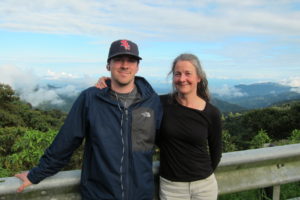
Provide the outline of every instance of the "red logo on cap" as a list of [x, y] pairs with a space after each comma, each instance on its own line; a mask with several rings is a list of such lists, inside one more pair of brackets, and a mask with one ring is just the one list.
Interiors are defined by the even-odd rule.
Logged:
[[126, 50], [130, 50], [130, 45], [129, 45], [127, 40], [122, 40], [121, 42], [121, 46], [123, 46]]

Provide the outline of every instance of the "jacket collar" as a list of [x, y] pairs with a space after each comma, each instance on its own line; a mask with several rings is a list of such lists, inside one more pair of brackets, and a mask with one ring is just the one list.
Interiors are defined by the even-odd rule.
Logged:
[[[140, 93], [143, 100], [151, 97], [155, 92], [152, 87], [149, 83], [145, 78], [139, 76], [135, 76], [135, 80], [134, 81], [139, 93]], [[108, 87], [100, 90], [100, 91], [98, 94], [98, 96], [103, 97], [101, 98], [109, 99], [109, 93], [111, 89], [111, 81], [109, 80], [106, 81]]]

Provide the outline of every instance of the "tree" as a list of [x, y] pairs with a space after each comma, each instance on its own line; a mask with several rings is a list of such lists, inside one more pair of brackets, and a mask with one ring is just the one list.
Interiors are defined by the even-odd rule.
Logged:
[[223, 130], [222, 133], [223, 150], [223, 152], [229, 152], [236, 151], [236, 146], [233, 142], [233, 140], [228, 130]]
[[289, 139], [291, 142], [291, 143], [295, 144], [296, 143], [300, 143], [300, 130], [296, 129], [294, 130], [293, 130]]
[[233, 141], [239, 151], [240, 150], [249, 149], [251, 145], [250, 142], [256, 135], [261, 129], [266, 131], [268, 135], [272, 141], [283, 141], [289, 139], [293, 130], [296, 129], [300, 130], [300, 101], [295, 101], [290, 103], [262, 109], [257, 109], [248, 111], [243, 113], [239, 115], [233, 114], [227, 115], [223, 121], [223, 129], [229, 131]]
[[0, 109], [0, 128], [3, 127], [14, 127], [25, 126], [25, 124], [21, 116], [10, 112], [10, 111], [2, 109]]
[[6, 161], [10, 155], [14, 153], [14, 151], [12, 148], [18, 138], [23, 136], [25, 133], [27, 129], [20, 127], [7, 127], [5, 128], [0, 128], [0, 173], [0, 177], [5, 177], [13, 175], [13, 171], [9, 168], [6, 165]]
[[255, 137], [251, 140], [250, 144], [250, 148], [261, 148], [265, 145], [264, 144], [272, 142], [271, 141], [271, 140], [268, 135], [266, 131], [262, 129], [261, 129]]
[[25, 133], [27, 129], [22, 127], [6, 127], [4, 128], [0, 128], [0, 157], [5, 157], [7, 156], [13, 152], [12, 148], [14, 144], [18, 138], [23, 136]]
[[15, 91], [8, 85], [0, 83], [0, 104], [2, 104], [6, 102], [10, 102], [14, 101], [19, 100], [19, 99], [20, 98], [15, 95]]
[[38, 164], [39, 159], [43, 154], [46, 147], [49, 146], [57, 132], [52, 130], [46, 133], [35, 130], [26, 130], [24, 134], [17, 138], [11, 148], [11, 153], [2, 159], [3, 167], [10, 170], [12, 173], [29, 169]]

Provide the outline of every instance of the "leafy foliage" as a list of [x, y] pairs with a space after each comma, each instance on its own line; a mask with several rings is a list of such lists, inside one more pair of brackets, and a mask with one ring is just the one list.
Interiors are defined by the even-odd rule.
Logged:
[[[10, 128], [0, 128], [0, 135], [1, 133], [0, 142], [6, 144], [0, 148], [0, 175], [12, 176], [16, 172], [27, 170], [37, 165], [41, 156], [43, 155], [44, 151], [52, 142], [58, 131], [50, 130], [46, 132], [42, 132], [37, 130], [22, 128], [8, 127]], [[82, 146], [74, 154], [71, 160], [65, 169], [73, 169], [80, 168], [82, 161]]]
[[12, 147], [17, 139], [23, 135], [25, 134], [26, 128], [20, 127], [8, 127], [4, 128], [0, 128], [0, 144], [1, 142], [0, 151], [0, 157], [4, 157], [10, 155], [13, 151], [12, 152]]
[[26, 130], [23, 135], [20, 135], [14, 142], [10, 149], [10, 154], [2, 158], [3, 167], [10, 170], [14, 172], [25, 170], [27, 170], [33, 167], [37, 164], [39, 159], [43, 155], [45, 147], [49, 146], [53, 139], [56, 134], [56, 131], [51, 130], [47, 132], [42, 132], [35, 130]]
[[228, 130], [223, 130], [222, 133], [223, 150], [223, 152], [229, 152], [236, 151], [236, 145], [235, 145], [231, 136]]
[[[220, 195], [218, 199], [221, 200], [246, 200], [250, 199], [260, 200], [271, 200], [272, 198], [272, 196], [270, 194], [268, 198], [266, 191], [263, 189], [254, 189], [256, 190], [252, 190], [234, 193], [228, 194]], [[280, 199], [291, 199], [300, 196], [300, 189], [299, 191], [300, 186], [300, 182], [295, 182], [293, 183], [285, 184], [281, 185], [280, 192]]]
[[287, 140], [291, 137], [292, 131], [296, 129], [300, 131], [300, 101], [295, 101], [295, 102], [286, 104], [279, 106], [275, 106], [267, 108], [253, 110], [242, 113], [230, 113], [224, 117], [223, 125], [223, 129], [229, 132], [232, 138], [232, 142], [237, 146], [237, 150], [242, 150], [246, 149], [253, 148], [253, 142], [251, 142], [258, 133], [263, 130], [267, 133], [270, 140], [275, 141]]
[[266, 200], [268, 199], [264, 197], [266, 196], [265, 194], [262, 190], [258, 189], [256, 190], [250, 190], [236, 193], [232, 193], [223, 195], [220, 195], [218, 199], [221, 200], [243, 200], [247, 199], [260, 200]]
[[[1, 142], [0, 151], [0, 176], [10, 176], [17, 172], [30, 169], [37, 164], [40, 157], [44, 152], [44, 151], [51, 143], [59, 128], [61, 127], [66, 116], [66, 113], [56, 110], [51, 110], [45, 111], [37, 109], [33, 109], [31, 105], [25, 102], [20, 101], [19, 97], [15, 93], [9, 85], [0, 84], [0, 144]], [[70, 169], [79, 168], [81, 165], [82, 146], [74, 154], [69, 164], [65, 169]]]
[[261, 129], [255, 137], [251, 140], [250, 145], [251, 145], [250, 148], [261, 148], [266, 144], [271, 142], [271, 140], [268, 135], [267, 132]]
[[293, 130], [291, 135], [290, 138], [291, 143], [300, 143], [300, 130], [296, 129], [294, 130]]
[[[16, 96], [14, 90], [8, 85], [4, 84], [0, 84], [0, 102], [5, 103], [8, 103], [13, 102], [19, 100], [19, 97]], [[2, 104], [4, 105], [6, 104]]]

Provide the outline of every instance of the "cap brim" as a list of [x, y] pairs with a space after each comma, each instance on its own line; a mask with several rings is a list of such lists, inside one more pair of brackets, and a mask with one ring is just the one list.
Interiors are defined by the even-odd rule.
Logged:
[[113, 58], [121, 55], [129, 55], [134, 57], [138, 59], [138, 60], [142, 60], [142, 58], [140, 57], [130, 53], [131, 52], [125, 53], [127, 52], [123, 52], [121, 53], [117, 53], [113, 55], [112, 55], [106, 60], [108, 61]]

